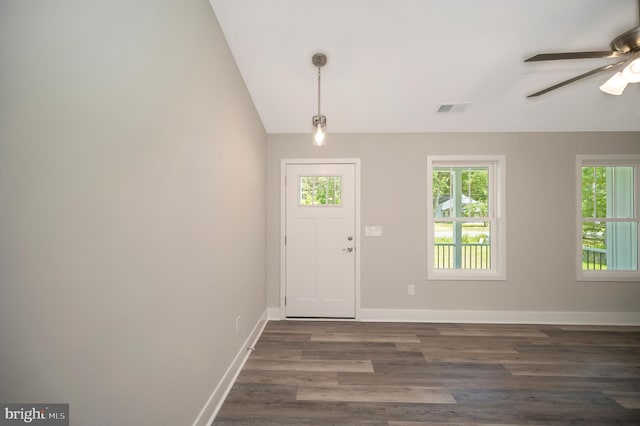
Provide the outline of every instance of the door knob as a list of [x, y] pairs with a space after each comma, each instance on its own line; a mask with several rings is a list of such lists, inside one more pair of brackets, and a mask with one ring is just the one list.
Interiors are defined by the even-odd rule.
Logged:
[[353, 252], [353, 247], [349, 247], [345, 249], [342, 249], [343, 251], [348, 252]]
[[348, 241], [352, 241], [353, 240], [353, 236], [349, 236], [347, 237]]

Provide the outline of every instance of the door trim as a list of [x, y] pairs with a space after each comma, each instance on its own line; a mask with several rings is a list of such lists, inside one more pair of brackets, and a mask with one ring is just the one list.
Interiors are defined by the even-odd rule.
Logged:
[[[355, 317], [352, 321], [356, 321], [360, 319], [360, 255], [361, 248], [360, 233], [360, 200], [361, 196], [360, 187], [360, 158], [332, 158], [330, 159], [281, 159], [280, 188], [280, 290], [279, 319], [286, 319], [285, 305], [286, 283], [286, 260], [285, 241], [286, 219], [286, 190], [285, 183], [286, 169], [288, 165], [327, 164], [347, 164], [354, 165], [355, 171], [355, 249]], [[315, 317], [313, 320], [322, 320]]]

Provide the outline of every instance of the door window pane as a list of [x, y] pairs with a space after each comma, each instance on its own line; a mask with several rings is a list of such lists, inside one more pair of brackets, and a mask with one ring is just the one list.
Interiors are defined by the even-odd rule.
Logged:
[[342, 206], [342, 196], [341, 192], [342, 186], [342, 176], [299, 176], [299, 206]]

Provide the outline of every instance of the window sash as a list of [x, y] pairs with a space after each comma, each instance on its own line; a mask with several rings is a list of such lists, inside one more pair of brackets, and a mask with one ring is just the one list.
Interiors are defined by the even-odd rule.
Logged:
[[[457, 272], [468, 273], [473, 272], [481, 274], [486, 273], [496, 273], [496, 263], [493, 262], [493, 258], [497, 256], [497, 243], [498, 239], [496, 238], [497, 232], [497, 219], [493, 218], [487, 218], [481, 221], [474, 220], [472, 221], [462, 219], [444, 220], [436, 219], [432, 220], [431, 225], [433, 229], [437, 223], [442, 223], [442, 222], [454, 224], [455, 223], [487, 223], [489, 228], [489, 242], [488, 246], [489, 252], [489, 257], [492, 259], [489, 264], [490, 268], [467, 268], [463, 267], [459, 268], [439, 268], [435, 263], [436, 242], [434, 237], [430, 246], [432, 251], [430, 255], [433, 257], [434, 265], [432, 269], [437, 270], [439, 273], [443, 271], [455, 271], [451, 273], [459, 273]], [[461, 247], [468, 246], [468, 244], [461, 241], [459, 244]], [[458, 244], [454, 244], [456, 247]]]
[[[461, 221], [486, 221], [490, 218], [495, 218], [495, 205], [494, 201], [495, 195], [495, 162], [480, 162], [476, 161], [462, 162], [451, 162], [435, 161], [431, 163], [431, 169], [428, 177], [429, 181], [429, 196], [431, 200], [431, 206], [433, 206], [433, 172], [437, 169], [447, 169], [451, 170], [456, 169], [487, 169], [488, 174], [487, 191], [487, 217], [471, 216], [450, 216], [446, 218], [457, 219]], [[430, 214], [435, 220], [446, 219], [444, 218], [434, 217], [435, 211]]]
[[[593, 191], [588, 191], [593, 197], [593, 206], [591, 206], [593, 216], [585, 216], [581, 208], [581, 217], [586, 221], [603, 221], [603, 219], [630, 219], [633, 221], [637, 220], [638, 214], [638, 207], [637, 209], [638, 198], [636, 194], [638, 193], [638, 175], [640, 167], [640, 162], [635, 162], [623, 161], [617, 162], [604, 162], [590, 161], [589, 164], [582, 163], [579, 169], [580, 174], [579, 183], [579, 199], [582, 207], [585, 198], [584, 183], [584, 168], [593, 168], [594, 177], [596, 168], [629, 168], [632, 170], [631, 183], [632, 187], [631, 192], [631, 207], [623, 208], [630, 213], [623, 213], [618, 216], [618, 203], [619, 201], [615, 195], [616, 188], [619, 187], [617, 174], [613, 174], [609, 177], [609, 171], [606, 171], [605, 176], [607, 185], [606, 198], [607, 203], [604, 216], [597, 216], [596, 200], [598, 199], [595, 187], [596, 185], [595, 176], [592, 185], [594, 186]], [[620, 184], [624, 186], [624, 182]], [[612, 196], [609, 198], [610, 192]], [[611, 182], [608, 181], [611, 177]], [[621, 171], [615, 172], [620, 173]]]

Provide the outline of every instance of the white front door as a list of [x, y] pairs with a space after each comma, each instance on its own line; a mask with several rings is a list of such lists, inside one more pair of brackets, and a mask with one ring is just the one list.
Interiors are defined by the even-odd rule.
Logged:
[[355, 266], [356, 262], [355, 207], [355, 164], [287, 164], [286, 168], [285, 269], [285, 317], [296, 317], [355, 318]]

